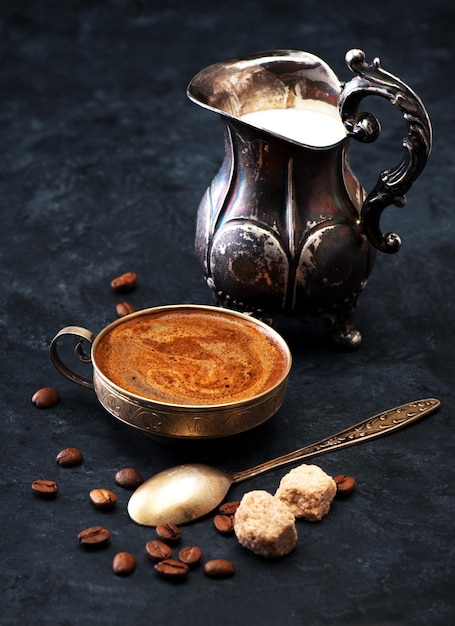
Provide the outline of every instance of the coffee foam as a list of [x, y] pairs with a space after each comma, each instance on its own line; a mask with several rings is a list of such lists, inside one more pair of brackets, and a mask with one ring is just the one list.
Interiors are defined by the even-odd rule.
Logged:
[[101, 372], [119, 387], [130, 393], [156, 401], [186, 405], [212, 405], [236, 402], [259, 395], [277, 384], [285, 375], [288, 365], [288, 357], [282, 345], [266, 330], [249, 320], [212, 311], [188, 308], [175, 311], [162, 311], [144, 314], [118, 324], [103, 336], [96, 347], [95, 362]]

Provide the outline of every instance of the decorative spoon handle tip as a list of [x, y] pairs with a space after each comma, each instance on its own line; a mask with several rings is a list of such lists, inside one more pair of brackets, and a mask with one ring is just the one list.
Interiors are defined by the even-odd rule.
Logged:
[[332, 451], [358, 444], [393, 432], [421, 419], [440, 408], [441, 402], [435, 398], [428, 398], [401, 405], [375, 415], [322, 440], [249, 469], [233, 473], [233, 482], [237, 483], [270, 470], [301, 460], [306, 459]]

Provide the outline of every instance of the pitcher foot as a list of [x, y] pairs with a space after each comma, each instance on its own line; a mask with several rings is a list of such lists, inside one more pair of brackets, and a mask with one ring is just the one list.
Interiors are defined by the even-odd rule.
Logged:
[[338, 347], [344, 350], [352, 350], [356, 349], [360, 346], [362, 339], [361, 332], [351, 326], [341, 326], [330, 324], [332, 325], [328, 325], [328, 333], [331, 339], [335, 344]]

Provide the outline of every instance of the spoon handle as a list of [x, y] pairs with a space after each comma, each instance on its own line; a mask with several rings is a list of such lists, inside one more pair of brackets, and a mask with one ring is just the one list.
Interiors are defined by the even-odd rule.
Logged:
[[249, 469], [232, 474], [233, 482], [237, 483], [270, 470], [289, 464], [293, 462], [361, 443], [377, 437], [383, 436], [406, 426], [437, 410], [441, 404], [439, 400], [434, 398], [429, 398], [405, 404], [378, 414], [345, 429], [336, 434], [312, 444]]

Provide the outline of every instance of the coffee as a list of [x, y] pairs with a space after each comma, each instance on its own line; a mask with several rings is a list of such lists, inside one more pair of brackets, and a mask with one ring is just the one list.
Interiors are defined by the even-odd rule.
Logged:
[[62, 467], [73, 467], [82, 463], [83, 459], [83, 454], [79, 449], [71, 447], [60, 451], [56, 458], [57, 463]]
[[222, 515], [233, 516], [241, 503], [238, 501], [229, 501], [224, 503], [223, 503], [219, 506], [218, 511], [218, 513]]
[[339, 474], [332, 479], [336, 482], [337, 490], [336, 496], [345, 496], [349, 495], [353, 491], [355, 487], [356, 481], [354, 477], [343, 474]]
[[222, 534], [232, 534], [234, 531], [233, 515], [217, 514], [213, 520], [215, 528]]
[[127, 272], [111, 280], [111, 288], [115, 291], [120, 293], [124, 293], [129, 292], [133, 290], [136, 284], [137, 280], [137, 274], [133, 272]]
[[211, 578], [225, 578], [234, 575], [235, 571], [234, 565], [231, 561], [224, 559], [213, 559], [213, 560], [206, 562], [203, 569], [205, 575]]
[[134, 312], [135, 310], [134, 306], [128, 302], [124, 301], [117, 304], [116, 307], [117, 316], [122, 317], [129, 314]]
[[194, 566], [198, 564], [201, 560], [202, 556], [202, 550], [197, 546], [186, 546], [180, 550], [178, 555], [180, 561], [181, 561], [189, 566]]
[[38, 390], [33, 394], [32, 399], [32, 404], [38, 408], [48, 408], [53, 406], [60, 401], [60, 396], [59, 392], [55, 389], [51, 387], [45, 387]]
[[53, 497], [57, 495], [59, 489], [58, 485], [55, 481], [51, 480], [44, 479], [35, 480], [32, 484], [32, 489], [34, 493], [42, 497]]
[[108, 379], [127, 392], [156, 401], [185, 405], [215, 405], [240, 401], [259, 395], [268, 390], [283, 379], [289, 367], [289, 357], [279, 340], [266, 328], [247, 318], [227, 314], [222, 311], [186, 308], [175, 310], [162, 310], [136, 316], [114, 326], [100, 338], [96, 346], [94, 359], [99, 369]]
[[157, 535], [161, 540], [169, 542], [174, 544], [179, 542], [182, 536], [182, 533], [180, 529], [177, 525], [169, 523], [165, 523], [156, 525], [156, 531]]
[[156, 562], [172, 558], [172, 548], [162, 541], [158, 539], [154, 540], [147, 541], [145, 548], [146, 552], [151, 559]]
[[136, 469], [132, 468], [124, 468], [115, 473], [115, 480], [117, 484], [126, 489], [134, 490], [141, 485], [144, 481], [142, 476]]
[[91, 547], [99, 547], [105, 545], [109, 541], [110, 537], [110, 531], [104, 527], [99, 525], [84, 529], [78, 533], [78, 538], [80, 545]]
[[117, 575], [122, 576], [127, 576], [133, 573], [136, 568], [136, 559], [132, 553], [126, 552], [118, 552], [114, 557], [112, 565], [113, 572]]
[[172, 580], [179, 580], [183, 578], [187, 575], [189, 571], [189, 567], [187, 564], [175, 559], [165, 559], [155, 564], [154, 567], [158, 574], [164, 578]]
[[117, 495], [110, 490], [103, 488], [97, 488], [91, 490], [89, 494], [90, 499], [93, 504], [98, 508], [106, 510], [111, 509], [114, 507], [117, 501]]

